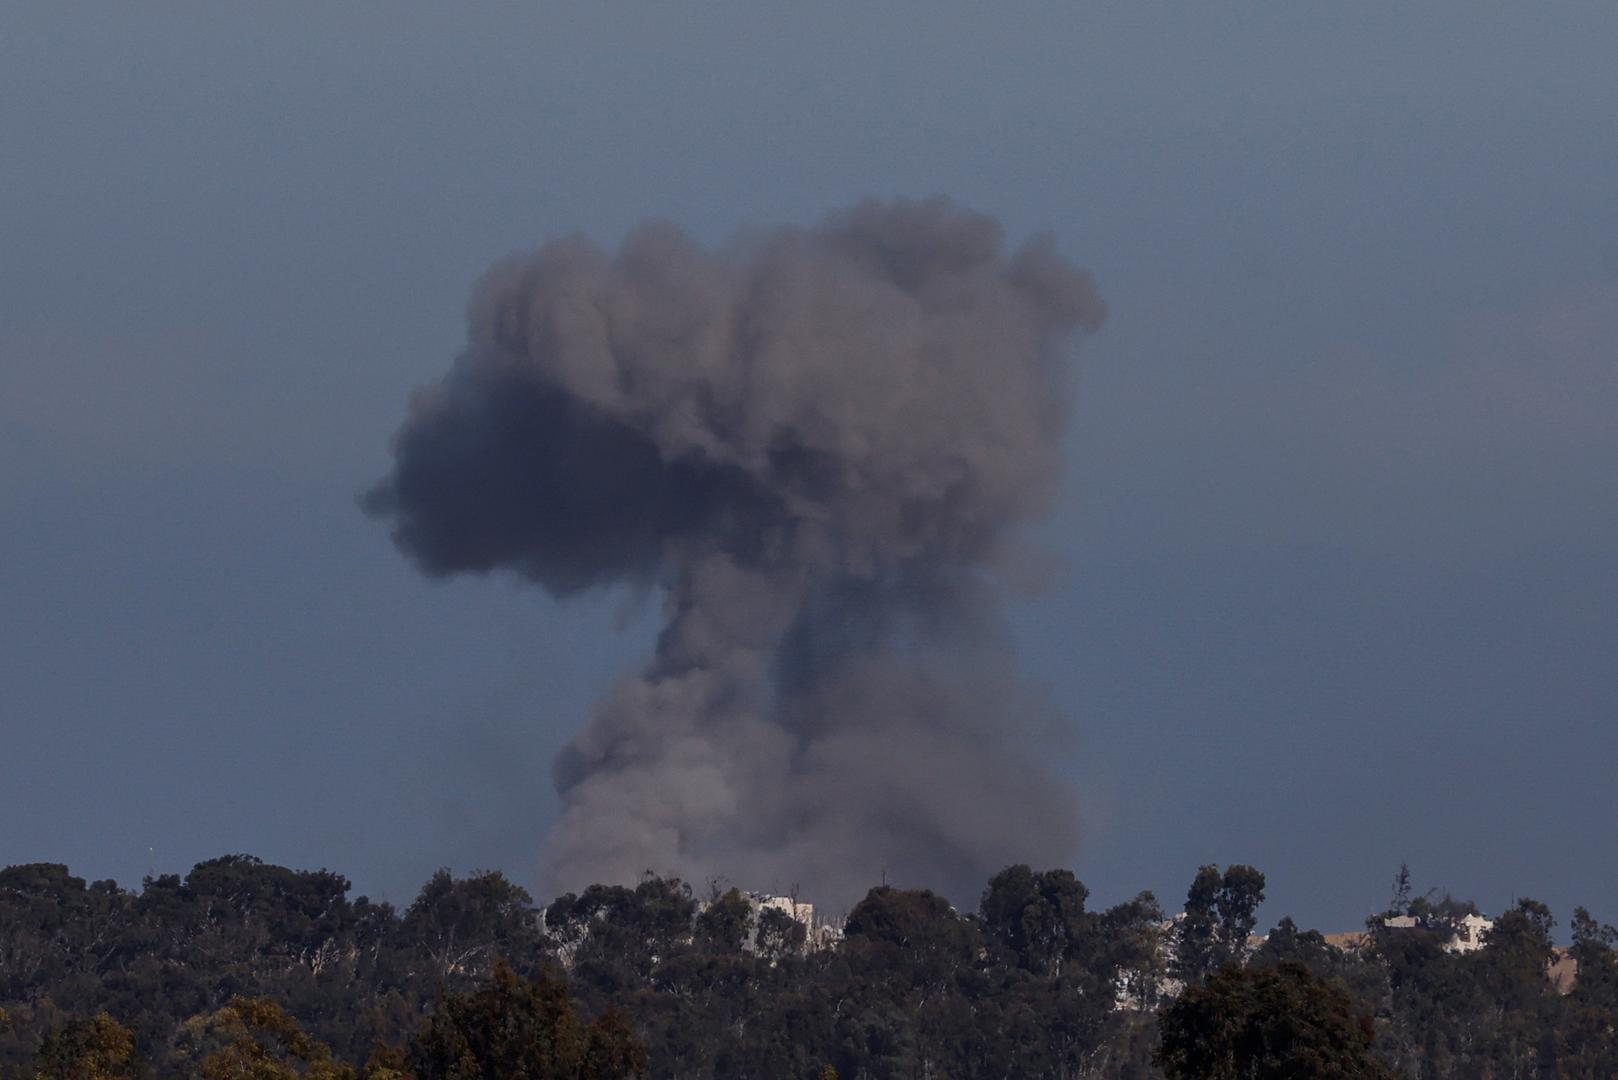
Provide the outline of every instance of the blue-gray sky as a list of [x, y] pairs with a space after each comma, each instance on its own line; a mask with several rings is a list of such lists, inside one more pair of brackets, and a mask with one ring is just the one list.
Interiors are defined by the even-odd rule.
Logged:
[[1068, 769], [1087, 812], [1075, 869], [1106, 900], [1149, 887], [1176, 901], [1199, 862], [1251, 861], [1270, 874], [1267, 912], [1338, 930], [1383, 904], [1398, 863], [1495, 911], [1521, 893], [1618, 918], [1618, 121], [1618, 7], [1608, 4], [1157, 5], [700, 5], [9, 5], [0, 27], [0, 864], [47, 859], [127, 882], [231, 850], [349, 873], [361, 889], [404, 901], [435, 867], [498, 867], [531, 881], [555, 807], [548, 762], [603, 687], [645, 653], [654, 623], [617, 594], [558, 604], [507, 579], [423, 581], [354, 502], [383, 471], [409, 390], [442, 372], [459, 345], [469, 287], [492, 258], [577, 230], [609, 243], [652, 215], [717, 241], [747, 222], [806, 222], [861, 197], [942, 193], [1001, 218], [1014, 239], [1045, 229], [1098, 280], [1111, 316], [1081, 354], [1065, 501], [1041, 539], [1061, 557], [1047, 592], [1014, 608], [1023, 666], [1062, 702], [1080, 736]]

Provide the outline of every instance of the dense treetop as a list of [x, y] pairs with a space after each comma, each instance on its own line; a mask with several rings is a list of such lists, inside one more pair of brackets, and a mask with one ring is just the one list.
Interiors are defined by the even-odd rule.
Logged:
[[1201, 867], [1173, 918], [1149, 894], [1100, 910], [1072, 872], [1013, 866], [992, 877], [969, 913], [926, 890], [876, 887], [848, 914], [839, 945], [821, 948], [792, 915], [730, 890], [649, 876], [635, 886], [595, 886], [541, 906], [499, 873], [435, 874], [406, 909], [351, 896], [348, 881], [331, 871], [296, 871], [237, 854], [197, 864], [188, 875], [147, 878], [138, 891], [76, 877], [60, 864], [19, 865], [0, 871], [0, 1077], [403, 1080], [535, 1077], [1222, 1077], [1395, 1076], [1417, 1078], [1618, 1076], [1618, 933], [1580, 907], [1570, 923], [1579, 979], [1567, 994], [1547, 980], [1554, 921], [1545, 906], [1526, 898], [1495, 920], [1479, 950], [1455, 951], [1455, 929], [1476, 907], [1438, 894], [1414, 896], [1404, 875], [1388, 910], [1369, 918], [1361, 947], [1346, 951], [1284, 917], [1262, 940], [1254, 935], [1265, 876], [1249, 866]]

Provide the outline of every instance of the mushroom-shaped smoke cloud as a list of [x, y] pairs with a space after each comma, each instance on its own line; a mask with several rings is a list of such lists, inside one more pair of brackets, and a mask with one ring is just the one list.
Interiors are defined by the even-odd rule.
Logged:
[[1098, 327], [1104, 311], [1089, 279], [1041, 241], [1007, 253], [996, 221], [939, 199], [858, 204], [811, 227], [761, 230], [709, 251], [671, 225], [643, 225], [612, 255], [576, 238], [497, 265], [474, 292], [467, 349], [441, 383], [418, 393], [395, 443], [396, 467], [365, 499], [368, 511], [391, 522], [397, 544], [431, 575], [511, 569], [559, 596], [624, 581], [664, 589], [666, 622], [651, 660], [604, 699], [555, 766], [564, 811], [547, 844], [550, 885], [629, 880], [649, 868], [763, 884], [797, 881], [833, 902], [846, 901], [881, 872], [969, 891], [1006, 861], [1065, 858], [1076, 837], [1070, 796], [1029, 754], [1029, 735], [1049, 719], [1048, 707], [1018, 685], [995, 630], [993, 571], [1012, 530], [1041, 516], [1053, 497], [1067, 412], [1065, 346], [1074, 333]]

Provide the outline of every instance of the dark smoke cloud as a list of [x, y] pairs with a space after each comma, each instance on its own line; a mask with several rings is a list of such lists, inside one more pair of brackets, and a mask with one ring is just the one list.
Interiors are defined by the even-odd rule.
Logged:
[[796, 882], [834, 904], [847, 901], [882, 872], [970, 893], [1007, 860], [1059, 860], [1071, 854], [1076, 828], [1070, 796], [1033, 761], [1029, 742], [1054, 726], [1049, 706], [1018, 684], [1000, 641], [993, 573], [1011, 531], [1045, 513], [1054, 491], [1068, 411], [1064, 348], [1075, 332], [1095, 329], [1105, 311], [1088, 278], [1041, 241], [1007, 253], [996, 221], [938, 199], [858, 204], [811, 227], [750, 232], [717, 252], [663, 223], [639, 227], [614, 255], [574, 238], [497, 265], [475, 289], [467, 349], [441, 383], [418, 393], [395, 445], [395, 470], [366, 497], [367, 510], [392, 522], [396, 542], [430, 575], [512, 569], [558, 596], [619, 582], [662, 588], [666, 623], [652, 659], [601, 703], [554, 767], [564, 811], [547, 844], [551, 886], [631, 879], [648, 868], [764, 886]]

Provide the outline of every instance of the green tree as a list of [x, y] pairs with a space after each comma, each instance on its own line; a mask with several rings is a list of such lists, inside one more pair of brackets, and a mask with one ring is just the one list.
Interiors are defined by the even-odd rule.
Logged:
[[693, 934], [695, 947], [702, 952], [723, 955], [733, 955], [741, 952], [748, 936], [752, 917], [750, 903], [737, 889], [733, 888], [713, 899], [695, 919]]
[[1389, 906], [1385, 914], [1389, 917], [1403, 916], [1409, 913], [1412, 895], [1412, 881], [1410, 871], [1407, 863], [1402, 862], [1396, 875]]
[[623, 1080], [645, 1075], [648, 1063], [648, 1054], [627, 1016], [616, 1007], [610, 1007], [587, 1027], [586, 1033], [585, 1058], [579, 1080]]
[[1085, 909], [1089, 891], [1069, 870], [1054, 870], [1036, 873], [1025, 865], [1013, 865], [991, 879], [980, 902], [980, 919], [987, 930], [1015, 956], [1019, 965], [1034, 973], [1061, 976], [1064, 961], [1088, 951], [1096, 932], [1096, 917]]
[[1256, 922], [1256, 913], [1264, 897], [1265, 875], [1250, 866], [1236, 863], [1221, 873], [1215, 865], [1203, 865], [1198, 871], [1188, 891], [1184, 914], [1176, 928], [1175, 974], [1189, 985], [1197, 984], [1224, 964], [1244, 960], [1248, 941]]
[[1618, 1011], [1618, 938], [1618, 929], [1597, 922], [1584, 907], [1577, 907], [1571, 925], [1572, 940], [1571, 953], [1577, 964], [1577, 976], [1573, 994], [1581, 1004]]
[[189, 1021], [181, 1028], [182, 1058], [196, 1062], [194, 1076], [207, 1080], [356, 1080], [356, 1069], [336, 1059], [329, 1047], [306, 1034], [292, 1017], [278, 1004], [268, 999], [237, 997], [221, 1010]]
[[[36, 1080], [134, 1080], [147, 1072], [137, 1053], [134, 1034], [104, 1012], [86, 1020], [76, 1020], [46, 1037], [35, 1059], [34, 1074]], [[5, 1014], [0, 1011], [0, 1022]]]
[[1156, 1059], [1166, 1076], [1172, 1080], [1392, 1080], [1392, 1072], [1372, 1053], [1373, 1028], [1369, 1017], [1357, 1016], [1346, 993], [1315, 976], [1301, 963], [1286, 961], [1275, 967], [1248, 969], [1226, 966], [1214, 973], [1204, 985], [1192, 987], [1160, 1016], [1161, 1039]]
[[[39, 863], [13, 866], [0, 870], [0, 1000], [29, 1000], [51, 991], [57, 997], [63, 984], [91, 982], [99, 971], [115, 961], [124, 942], [123, 934], [132, 904], [131, 898], [110, 880], [88, 884], [60, 864]], [[86, 1003], [79, 1000], [60, 1000], [59, 1004], [74, 1010]]]
[[1251, 866], [1237, 864], [1226, 868], [1221, 881], [1216, 903], [1219, 920], [1219, 936], [1224, 949], [1231, 958], [1240, 958], [1245, 952], [1250, 937], [1257, 922], [1257, 910], [1264, 900], [1266, 881], [1264, 874]]
[[424, 949], [431, 958], [437, 979], [468, 980], [486, 977], [498, 957], [528, 970], [536, 966], [547, 950], [531, 895], [498, 872], [484, 872], [459, 880], [442, 868], [432, 876], [403, 916], [401, 932], [418, 949]]
[[1495, 921], [1493, 927], [1484, 932], [1484, 949], [1472, 959], [1481, 969], [1479, 973], [1495, 1001], [1504, 1009], [1526, 1009], [1539, 1003], [1551, 992], [1545, 974], [1555, 955], [1550, 933], [1555, 924], [1549, 910], [1542, 902], [1524, 898]]
[[757, 956], [768, 963], [779, 963], [802, 952], [807, 936], [807, 931], [803, 924], [786, 912], [776, 907], [763, 907], [759, 912], [754, 940]]
[[622, 1015], [610, 1010], [593, 1023], [586, 1026], [564, 981], [547, 971], [532, 981], [520, 977], [504, 962], [497, 962], [488, 984], [475, 992], [446, 996], [423, 1025], [410, 1050], [415, 1073], [419, 1080], [615, 1080], [644, 1074], [647, 1053]]
[[412, 1065], [409, 1050], [403, 1047], [379, 1042], [373, 1046], [367, 1058], [362, 1074], [365, 1080], [417, 1080]]
[[574, 977], [611, 999], [630, 991], [652, 977], [657, 968], [688, 948], [697, 906], [688, 885], [679, 879], [648, 876], [636, 887], [592, 885], [581, 894], [564, 894], [545, 909], [545, 926], [565, 955], [571, 955]]
[[1618, 944], [1618, 929], [1597, 922], [1585, 908], [1577, 907], [1571, 924], [1572, 944], [1570, 952], [1577, 964], [1576, 982], [1571, 994], [1565, 1000], [1564, 1014], [1557, 1029], [1556, 1064], [1560, 1077], [1570, 1080], [1601, 1080], [1618, 1075], [1618, 960], [1614, 951]]

